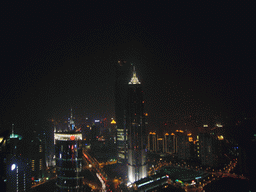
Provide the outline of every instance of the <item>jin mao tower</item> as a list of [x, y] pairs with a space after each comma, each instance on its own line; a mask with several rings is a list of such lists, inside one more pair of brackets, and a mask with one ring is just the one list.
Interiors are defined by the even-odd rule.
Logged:
[[133, 74], [131, 79], [128, 85], [128, 94], [126, 106], [125, 117], [125, 122], [128, 132], [128, 177], [130, 182], [134, 182], [148, 176], [147, 175], [146, 147], [145, 119], [144, 108], [144, 103], [142, 86], [138, 79], [136, 75], [135, 67], [133, 65]]

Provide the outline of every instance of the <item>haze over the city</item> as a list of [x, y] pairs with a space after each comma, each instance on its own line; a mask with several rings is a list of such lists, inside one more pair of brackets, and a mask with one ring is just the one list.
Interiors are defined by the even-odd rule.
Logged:
[[[78, 190], [83, 191], [142, 191], [146, 190], [193, 191], [232, 190], [232, 185], [238, 192], [241, 187], [247, 191], [253, 190], [256, 169], [253, 154], [256, 138], [255, 121], [256, 117], [255, 88], [255, 36], [253, 8], [250, 3], [226, 2], [191, 2], [171, 3], [155, 1], [151, 2], [125, 2], [113, 3], [100, 1], [96, 2], [69, 3], [59, 2], [7, 2], [1, 2], [1, 52], [0, 89], [0, 183], [5, 185], [7, 191], [19, 190], [52, 191]], [[220, 185], [226, 187], [219, 190]]]
[[115, 75], [113, 68], [119, 59], [123, 59], [136, 65], [137, 73], [143, 84], [145, 93], [146, 109], [149, 115], [149, 129], [156, 129], [165, 122], [172, 122], [177, 117], [203, 117], [215, 120], [233, 116], [246, 116], [254, 114], [255, 76], [253, 75], [255, 68], [252, 58], [252, 36], [253, 32], [250, 8], [246, 6], [240, 6], [234, 3], [176, 4], [162, 4], [158, 2], [151, 3], [123, 4], [113, 8], [107, 3], [87, 3], [82, 6], [75, 4], [70, 5], [59, 3], [40, 3], [36, 4], [26, 3], [11, 4], [5, 1], [2, 7], [2, 48], [1, 93], [1, 129], [13, 122], [18, 125], [24, 123], [28, 125], [37, 121], [53, 118], [66, 118], [69, 110], [72, 106], [77, 117], [90, 115], [94, 118], [109, 118], [114, 117], [114, 97], [113, 90]]

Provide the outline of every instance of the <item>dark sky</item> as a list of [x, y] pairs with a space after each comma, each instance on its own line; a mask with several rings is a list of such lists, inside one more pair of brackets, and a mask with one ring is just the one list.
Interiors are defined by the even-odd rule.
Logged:
[[143, 84], [151, 128], [155, 129], [163, 122], [172, 120], [176, 116], [202, 116], [211, 117], [222, 116], [255, 115], [255, 60], [252, 59], [255, 54], [255, 32], [254, 27], [255, 21], [251, 5], [247, 4], [225, 3], [217, 4], [216, 2], [204, 4], [160, 4], [156, 1], [155, 3], [145, 3], [113, 4], [100, 2], [79, 4], [45, 3], [32, 2], [26, 3], [1, 3], [1, 49], [2, 57], [0, 74], [1, 92], [0, 98], [1, 116], [1, 127], [9, 126], [11, 122], [31, 124], [51, 118], [67, 117], [72, 105], [76, 116], [84, 116], [89, 114], [93, 117], [98, 118], [105, 117], [109, 118], [114, 116], [114, 66], [120, 58], [136, 64], [138, 75]]

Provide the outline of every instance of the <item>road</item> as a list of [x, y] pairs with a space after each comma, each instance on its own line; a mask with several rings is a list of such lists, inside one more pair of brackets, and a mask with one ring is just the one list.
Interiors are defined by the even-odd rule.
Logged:
[[109, 191], [118, 191], [118, 187], [115, 185], [111, 185], [112, 183], [116, 184], [116, 182], [110, 180], [107, 175], [102, 168], [103, 168], [97, 160], [93, 157], [85, 150], [83, 150], [83, 156], [85, 161], [87, 165], [86, 168], [92, 172], [94, 176], [96, 173], [97, 178], [101, 183], [101, 190], [102, 192]]
[[[207, 173], [212, 174], [208, 177], [203, 179], [204, 180], [198, 183], [194, 186], [180, 186], [179, 184], [170, 182], [168, 183], [177, 187], [177, 186], [181, 187], [187, 191], [188, 192], [199, 192], [203, 191], [203, 187], [215, 180], [224, 177], [230, 177], [244, 179], [248, 179], [242, 175], [231, 174], [230, 172], [234, 169], [237, 163], [237, 159], [233, 159], [227, 166], [222, 168], [223, 169], [216, 170], [208, 168], [206, 168], [205, 173]], [[149, 174], [153, 174], [154, 170], [158, 169], [159, 170], [165, 167], [165, 166], [169, 166], [171, 165], [176, 166], [174, 165], [169, 163], [163, 162], [160, 161], [155, 168], [150, 170], [149, 173]], [[187, 167], [185, 168], [191, 167], [188, 169], [194, 169], [195, 171], [200, 169], [200, 167], [193, 167], [185, 165], [180, 166], [176, 165], [178, 167]]]

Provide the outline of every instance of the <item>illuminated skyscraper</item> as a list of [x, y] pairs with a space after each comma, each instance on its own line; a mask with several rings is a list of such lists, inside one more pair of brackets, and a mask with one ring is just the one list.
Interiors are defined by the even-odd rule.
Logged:
[[144, 104], [142, 87], [136, 75], [135, 67], [133, 67], [133, 75], [128, 85], [128, 94], [126, 106], [125, 117], [125, 124], [128, 130], [128, 178], [130, 182], [134, 182], [148, 176], [147, 175], [146, 147], [145, 119], [144, 108]]
[[57, 191], [74, 191], [79, 192], [83, 191], [83, 176], [81, 175], [82, 169], [82, 133], [74, 131], [72, 125], [74, 125], [74, 122], [72, 122], [72, 112], [69, 123], [69, 130], [66, 132], [60, 132], [54, 133], [55, 152], [56, 158], [57, 181], [56, 183]]
[[74, 132], [75, 128], [75, 122], [74, 122], [72, 108], [71, 109], [71, 114], [69, 119], [68, 117], [68, 126], [69, 130], [73, 130]]
[[0, 167], [1, 179], [4, 179], [4, 184], [2, 181], [1, 184], [1, 191], [5, 191], [9, 192], [16, 191], [29, 191], [31, 187], [31, 173], [29, 161], [28, 156], [24, 155], [23, 150], [27, 150], [26, 145], [25, 148], [24, 147], [21, 143], [23, 139], [20, 135], [14, 134], [14, 128], [13, 130], [14, 125], [12, 125], [12, 134], [9, 134], [9, 131], [5, 132], [3, 133], [5, 134], [0, 134], [0, 163], [1, 163]]

